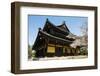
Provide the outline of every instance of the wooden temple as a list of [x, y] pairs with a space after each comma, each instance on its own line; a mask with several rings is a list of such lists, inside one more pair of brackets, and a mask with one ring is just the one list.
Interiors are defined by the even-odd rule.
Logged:
[[32, 45], [32, 50], [35, 50], [36, 52], [35, 57], [39, 58], [44, 57], [53, 57], [57, 56], [58, 57], [65, 56], [69, 56], [78, 55], [78, 48], [74, 48], [69, 45], [72, 44], [75, 39], [76, 38], [69, 36], [72, 35], [73, 35], [68, 28], [65, 23], [64, 21], [61, 25], [57, 26], [53, 24], [47, 19], [43, 29], [39, 28], [38, 33], [38, 34], [35, 41], [33, 47]]

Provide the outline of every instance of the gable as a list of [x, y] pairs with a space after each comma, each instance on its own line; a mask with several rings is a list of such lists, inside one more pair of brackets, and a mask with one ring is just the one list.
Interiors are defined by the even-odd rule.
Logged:
[[65, 23], [65, 22], [61, 25], [57, 26], [58, 28], [66, 32], [70, 32], [68, 28]]

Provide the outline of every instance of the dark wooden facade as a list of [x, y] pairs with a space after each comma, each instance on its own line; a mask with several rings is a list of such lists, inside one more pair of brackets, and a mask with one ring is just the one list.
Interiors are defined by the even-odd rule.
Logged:
[[36, 51], [36, 52], [35, 56], [40, 58], [41, 57], [52, 57], [56, 56], [58, 57], [65, 56], [78, 55], [78, 50], [80, 49], [76, 48], [73, 48], [69, 45], [76, 39], [69, 37], [71, 38], [67, 37], [70, 33], [71, 33], [67, 26], [66, 25], [64, 21], [61, 25], [57, 26], [56, 26], [53, 24], [47, 19], [46, 23], [45, 24], [43, 29], [39, 28], [38, 34], [33, 46], [32, 49]]

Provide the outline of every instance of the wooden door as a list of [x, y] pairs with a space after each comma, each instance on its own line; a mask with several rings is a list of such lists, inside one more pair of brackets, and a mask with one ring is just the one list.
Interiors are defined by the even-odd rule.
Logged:
[[56, 47], [55, 56], [59, 56], [57, 57], [63, 56], [63, 48], [61, 47]]

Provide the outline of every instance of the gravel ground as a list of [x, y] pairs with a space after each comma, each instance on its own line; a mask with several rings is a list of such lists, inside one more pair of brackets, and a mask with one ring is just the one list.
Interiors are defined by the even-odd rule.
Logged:
[[[84, 55], [80, 55], [78, 56], [68, 56], [64, 57], [66, 56], [58, 57], [49, 57], [39, 58], [33, 59], [36, 60], [42, 61], [49, 60], [62, 60], [66, 59], [64, 60], [69, 59], [81, 59], [88, 58], [88, 56]], [[29, 59], [29, 61], [32, 61], [32, 59]]]

